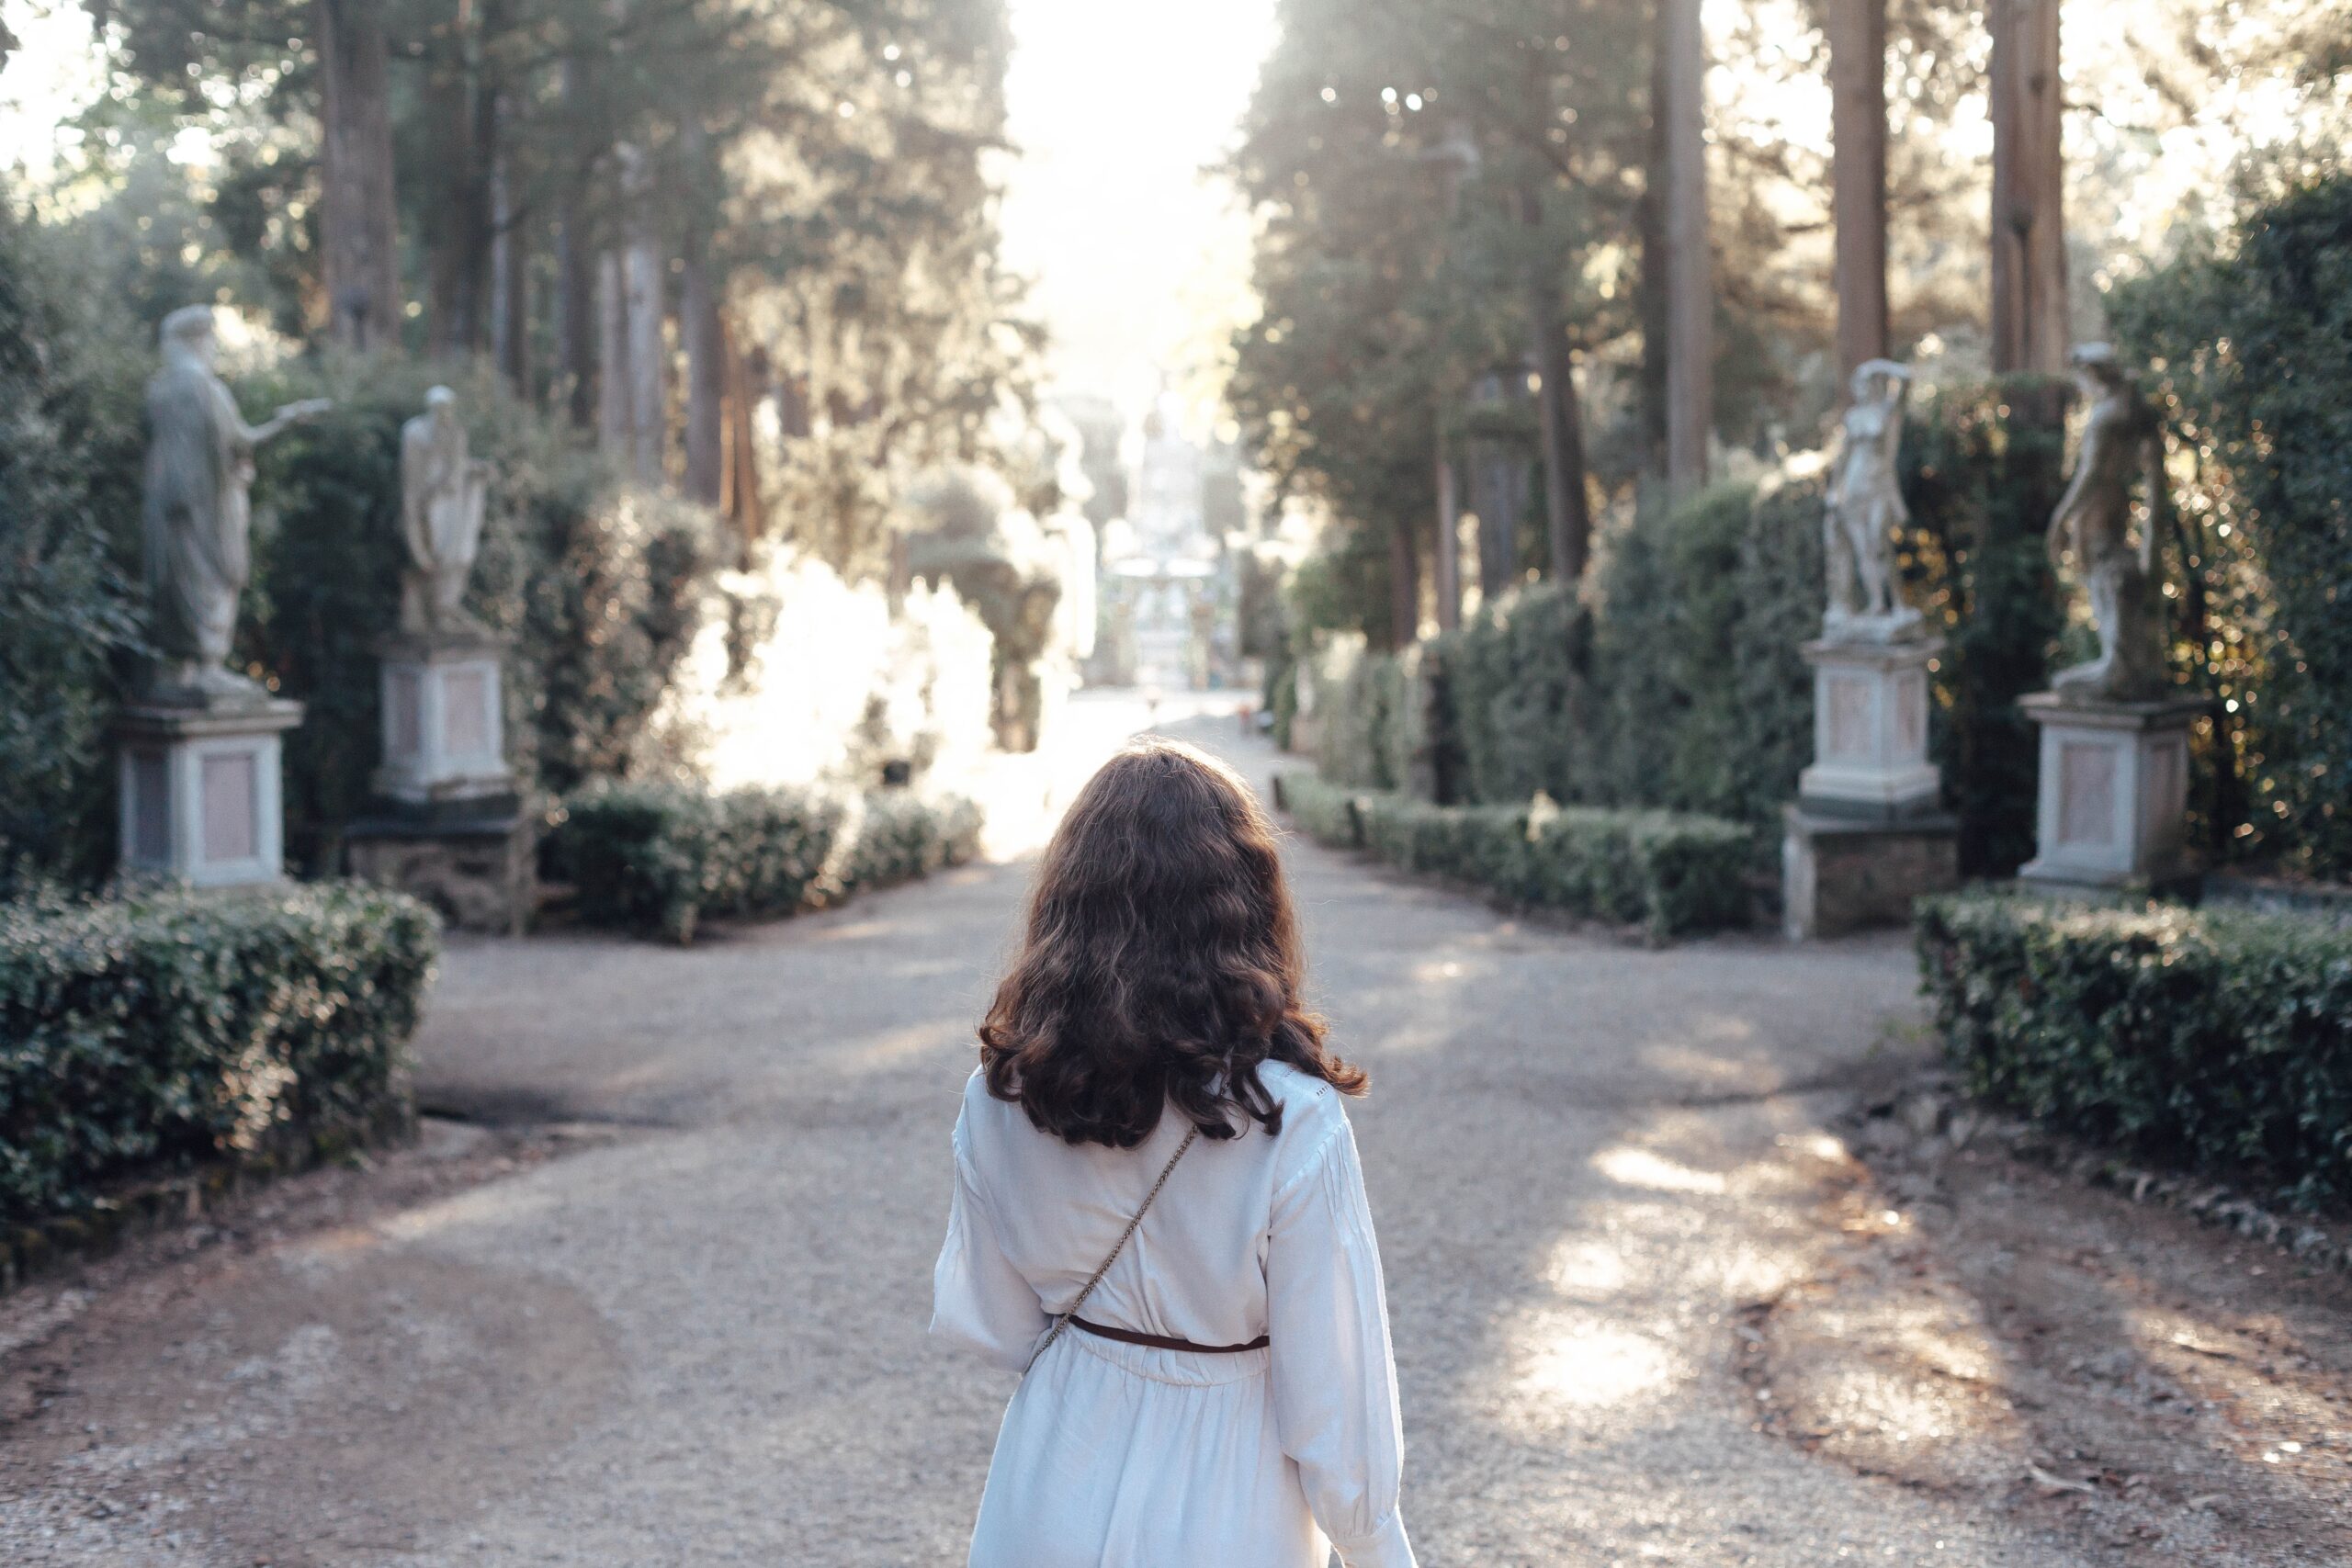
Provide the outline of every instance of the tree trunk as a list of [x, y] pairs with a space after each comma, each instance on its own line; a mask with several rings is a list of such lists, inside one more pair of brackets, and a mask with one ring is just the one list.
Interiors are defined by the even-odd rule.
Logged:
[[2068, 347], [2067, 276], [2063, 221], [2064, 175], [2059, 0], [1988, 0], [1988, 18], [1993, 37], [1989, 100], [1994, 134], [1992, 212], [1991, 358], [1995, 372], [2064, 373]]
[[[583, 180], [566, 176], [557, 199], [557, 345], [560, 395], [573, 425], [585, 430], [596, 422], [598, 411], [595, 391], [598, 310], [595, 252], [583, 218]], [[560, 89], [567, 114], [582, 92], [580, 65], [567, 61], [560, 70]]]
[[1419, 635], [1419, 583], [1418, 543], [1408, 521], [1400, 517], [1392, 527], [1389, 542], [1389, 570], [1391, 598], [1389, 649], [1400, 650], [1410, 646]]
[[718, 321], [722, 364], [724, 367], [722, 483], [718, 503], [721, 513], [734, 523], [747, 552], [765, 530], [765, 512], [760, 487], [752, 414], [759, 394], [754, 372], [740, 350], [733, 333], [722, 312]]
[[1706, 168], [1704, 88], [1705, 58], [1700, 0], [1660, 0], [1658, 46], [1662, 53], [1664, 96], [1656, 108], [1662, 117], [1667, 181], [1664, 223], [1667, 271], [1667, 477], [1670, 491], [1678, 497], [1690, 494], [1707, 483], [1713, 416], [1713, 283]]
[[1460, 626], [1462, 598], [1459, 553], [1460, 525], [1458, 479], [1441, 434], [1435, 462], [1438, 503], [1437, 530], [1433, 558], [1437, 626], [1441, 632], [1453, 631]]
[[[686, 364], [684, 489], [688, 498], [716, 507], [723, 488], [723, 423], [725, 351], [720, 314], [723, 280], [716, 276], [708, 255], [709, 234], [703, 215], [707, 209], [697, 202], [689, 220], [682, 271], [681, 328]], [[708, 185], [707, 148], [703, 128], [690, 116], [682, 122], [681, 139], [694, 175]]]
[[632, 449], [628, 322], [622, 253], [608, 249], [598, 255], [596, 264], [597, 423], [599, 448], [627, 465]]
[[321, 81], [320, 109], [322, 123], [321, 265], [329, 341], [362, 351], [398, 345], [402, 317], [398, 263], [393, 154], [389, 107], [388, 46], [380, 7], [368, 0], [313, 0], [312, 16]]
[[715, 507], [720, 502], [723, 482], [724, 349], [717, 284], [699, 239], [691, 243], [683, 266], [681, 320], [686, 359], [686, 393], [684, 490], [688, 498]]
[[[1556, 581], [1571, 583], [1580, 578], [1589, 554], [1590, 522], [1579, 411], [1572, 377], [1572, 365], [1559, 315], [1556, 293], [1547, 269], [1532, 264], [1527, 284], [1532, 360], [1538, 380], [1538, 425], [1545, 483], [1546, 533], [1550, 570]], [[1542, 225], [1541, 197], [1533, 188], [1521, 189], [1521, 220], [1532, 229]]]
[[435, 173], [441, 190], [430, 235], [433, 252], [429, 273], [431, 347], [435, 354], [463, 359], [482, 349], [496, 309], [498, 224], [494, 172], [500, 154], [499, 96], [483, 81], [468, 7], [459, 7], [461, 58], [453, 62], [432, 93], [439, 153]]
[[1641, 353], [1637, 404], [1640, 456], [1643, 475], [1653, 485], [1664, 485], [1668, 471], [1668, 248], [1666, 234], [1666, 209], [1669, 182], [1664, 107], [1668, 96], [1664, 50], [1654, 46], [1652, 52], [1645, 187], [1635, 210], [1641, 257], [1638, 300], [1641, 332]]
[[493, 154], [490, 174], [493, 232], [491, 264], [491, 347], [496, 365], [518, 393], [528, 399], [532, 391], [527, 237], [516, 210], [512, 185], [511, 159], [503, 139]]
[[628, 423], [628, 463], [631, 475], [643, 486], [659, 489], [664, 482], [667, 425], [664, 265], [650, 211], [650, 172], [641, 150], [626, 144], [619, 149], [628, 236], [623, 256], [622, 290], [626, 355], [625, 393]]
[[1885, 60], [1886, 52], [1886, 0], [1830, 0], [1826, 17], [1830, 30], [1834, 157], [1835, 283], [1838, 304], [1837, 344], [1840, 375], [1840, 406], [1849, 400], [1853, 371], [1863, 363], [1888, 355], [1889, 319], [1887, 292]]

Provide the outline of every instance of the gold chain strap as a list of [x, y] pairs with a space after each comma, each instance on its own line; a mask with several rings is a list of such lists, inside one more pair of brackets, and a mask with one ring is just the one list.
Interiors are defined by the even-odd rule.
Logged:
[[1197, 1125], [1190, 1128], [1177, 1150], [1171, 1155], [1109, 1254], [1088, 1280], [1068, 1311], [1057, 1317], [1046, 1337], [1039, 1343], [1023, 1370], [1023, 1375], [1063, 1332], [1116, 1260], [1172, 1173], [1176, 1166], [1199, 1135]]

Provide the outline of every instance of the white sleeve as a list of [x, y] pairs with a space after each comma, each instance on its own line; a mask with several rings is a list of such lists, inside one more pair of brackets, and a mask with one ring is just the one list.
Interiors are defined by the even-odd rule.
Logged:
[[1049, 1319], [1034, 1290], [1003, 1253], [966, 1147], [963, 1122], [960, 1116], [954, 1142], [956, 1176], [946, 1237], [934, 1269], [934, 1310], [929, 1329], [933, 1335], [972, 1350], [992, 1364], [1015, 1371], [1023, 1370]]
[[1399, 1512], [1402, 1448], [1399, 1410], [1378, 1251], [1351, 1130], [1334, 1104], [1337, 1123], [1303, 1171], [1290, 1178], [1274, 1198], [1266, 1267], [1272, 1382], [1278, 1434], [1283, 1450], [1296, 1463], [1312, 1513], [1348, 1568], [1413, 1568], [1415, 1559]]

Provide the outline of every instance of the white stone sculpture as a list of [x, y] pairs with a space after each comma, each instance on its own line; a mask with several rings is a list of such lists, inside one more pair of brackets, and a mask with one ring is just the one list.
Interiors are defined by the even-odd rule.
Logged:
[[[2098, 658], [2056, 673], [2052, 687], [2066, 701], [2143, 702], [2161, 698], [2166, 691], [2156, 547], [2160, 522], [2170, 514], [2162, 426], [2109, 344], [2079, 345], [2072, 356], [2078, 382], [2090, 404], [2075, 476], [2051, 519], [2047, 544], [2054, 569], [2064, 570], [2064, 557], [2070, 552], [2088, 593], [2102, 648]], [[2138, 478], [2148, 484], [2149, 518], [2135, 542], [2132, 536], [2132, 486]]]
[[1902, 604], [1894, 590], [1894, 533], [1909, 519], [1897, 480], [1896, 460], [1912, 376], [1907, 366], [1875, 358], [1856, 367], [1851, 385], [1854, 400], [1843, 419], [1843, 438], [1826, 502], [1824, 524], [1827, 584], [1824, 635], [1826, 641], [1883, 643], [1917, 636], [1923, 625], [1918, 612]]
[[153, 610], [150, 635], [164, 661], [149, 693], [150, 701], [198, 705], [258, 699], [261, 688], [225, 668], [233, 636], [239, 599], [249, 575], [250, 491], [255, 447], [288, 426], [326, 411], [326, 399], [286, 404], [257, 427], [244, 424], [232, 393], [214, 370], [217, 347], [212, 310], [194, 305], [170, 313], [161, 327], [162, 368], [149, 382], [145, 398], [150, 436], [143, 482], [143, 527], [146, 579]]
[[411, 633], [480, 630], [460, 607], [481, 538], [490, 469], [489, 463], [470, 457], [468, 434], [456, 413], [456, 394], [445, 385], [428, 390], [425, 412], [404, 422], [401, 433], [401, 521], [411, 565], [403, 574], [401, 627]]

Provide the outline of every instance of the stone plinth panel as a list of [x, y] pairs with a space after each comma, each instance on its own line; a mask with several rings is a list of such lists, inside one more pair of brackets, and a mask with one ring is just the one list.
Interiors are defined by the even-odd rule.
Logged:
[[381, 644], [380, 694], [383, 761], [371, 781], [378, 794], [402, 806], [420, 807], [495, 800], [512, 795], [514, 785], [503, 754], [502, 647], [489, 638], [438, 639], [406, 635]]
[[1793, 806], [1784, 808], [1783, 869], [1783, 927], [1789, 940], [1801, 941], [1877, 927], [1907, 924], [1915, 899], [1924, 895], [1951, 890], [1959, 886], [1956, 820], [1941, 814], [1916, 816], [1897, 821], [1871, 821], [1849, 817], [1817, 817]]
[[2109, 887], [2165, 880], [2185, 873], [2189, 729], [2211, 706], [2204, 697], [2131, 703], [2086, 699], [2045, 693], [2023, 697], [2020, 705], [2041, 731], [2036, 858], [2018, 873], [2028, 882]]
[[264, 697], [212, 706], [136, 705], [127, 709], [119, 726], [119, 860], [124, 870], [169, 875], [199, 886], [232, 886], [272, 882], [283, 875], [282, 732], [300, 724], [304, 710], [300, 703]]
[[1815, 672], [1815, 760], [1800, 776], [1799, 805], [1809, 816], [1892, 821], [1938, 809], [1941, 776], [1927, 756], [1929, 667], [1944, 646], [1940, 639], [1925, 637], [1915, 640], [1879, 642], [1825, 639], [1805, 644], [1802, 652]]

